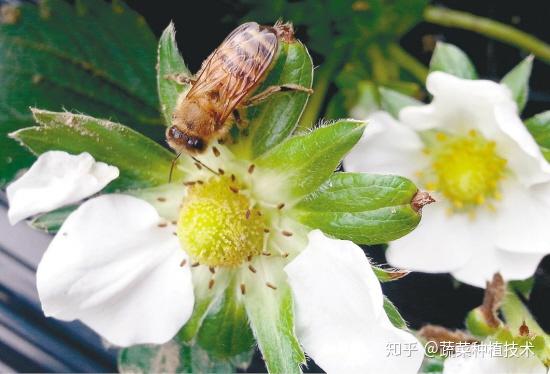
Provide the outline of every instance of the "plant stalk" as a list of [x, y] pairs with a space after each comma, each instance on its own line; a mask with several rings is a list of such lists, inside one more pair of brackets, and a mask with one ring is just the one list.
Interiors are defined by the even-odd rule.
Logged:
[[448, 27], [457, 28], [473, 31], [486, 36], [509, 44], [530, 52], [543, 61], [550, 64], [550, 46], [541, 40], [527, 33], [510, 26], [488, 18], [478, 16], [465, 12], [453, 10], [435, 6], [428, 6], [424, 12], [424, 18], [427, 22]]
[[404, 50], [402, 47], [395, 43], [393, 43], [388, 46], [388, 51], [391, 58], [402, 68], [407, 71], [415, 77], [420, 83], [424, 84], [429, 71], [427, 67], [425, 66], [414, 57]]

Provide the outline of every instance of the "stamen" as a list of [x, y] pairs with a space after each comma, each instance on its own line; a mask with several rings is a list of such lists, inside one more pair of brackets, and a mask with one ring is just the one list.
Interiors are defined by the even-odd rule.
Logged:
[[186, 186], [192, 186], [196, 184], [196, 182], [194, 181], [187, 181], [189, 182], [184, 182], [183, 185]]
[[218, 171], [220, 175], [224, 175], [225, 173], [225, 172], [222, 168], [218, 168]]
[[214, 145], [212, 148], [213, 154], [216, 156], [214, 157], [218, 157], [220, 156], [220, 152]]
[[202, 165], [200, 163], [196, 162], [194, 164], [198, 170], [202, 170]]
[[285, 207], [285, 203], [280, 203], [277, 207], [277, 209], [281, 210], [282, 209]]
[[229, 186], [229, 188], [232, 192], [236, 194], [239, 193], [239, 189], [233, 186]]
[[234, 182], [236, 181], [236, 178], [234, 174], [231, 174], [231, 181]]
[[208, 289], [212, 289], [214, 285], [215, 281], [213, 278], [211, 279], [210, 280], [208, 285]]
[[292, 232], [285, 230], [284, 230], [281, 232], [283, 236], [289, 237], [293, 235], [293, 233]]
[[161, 222], [163, 223], [159, 223], [157, 226], [160, 228], [162, 228], [167, 227], [167, 223], [165, 222]]
[[195, 267], [197, 267], [201, 264], [199, 262], [195, 262], [190, 266]]
[[244, 283], [241, 283], [240, 286], [240, 290], [242, 295], [245, 295], [246, 293], [246, 287]]
[[266, 228], [263, 229], [264, 233], [269, 233], [270, 231], [270, 229]]
[[269, 282], [264, 283], [266, 284], [266, 286], [274, 290], [278, 289], [277, 288], [276, 286]]
[[263, 254], [261, 255], [267, 256], [271, 256], [271, 253], [266, 251], [265, 251], [261, 253]]
[[196, 182], [200, 185], [203, 185], [205, 183], [201, 180], [197, 180]]
[[209, 271], [213, 274], [215, 274], [215, 268], [213, 267], [209, 267]]
[[290, 255], [289, 254], [288, 252], [282, 252], [281, 255], [281, 257], [286, 258]]
[[159, 197], [158, 196], [157, 201], [162, 202], [166, 202], [166, 198], [164, 197]]
[[180, 263], [180, 267], [186, 266], [184, 265], [187, 263], [187, 259], [183, 259]]
[[256, 273], [257, 271], [255, 267], [250, 264], [249, 263], [248, 268], [252, 273]]
[[255, 168], [255, 164], [251, 164], [248, 168], [248, 173], [251, 174], [254, 172]]
[[247, 209], [246, 213], [245, 214], [246, 219], [248, 220], [250, 217], [251, 213], [250, 209]]

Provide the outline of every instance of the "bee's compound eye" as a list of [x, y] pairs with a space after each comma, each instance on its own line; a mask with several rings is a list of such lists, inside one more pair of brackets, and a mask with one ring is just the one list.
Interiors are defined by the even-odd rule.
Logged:
[[181, 139], [185, 137], [185, 134], [179, 130], [176, 126], [171, 126], [168, 131], [170, 137], [171, 137], [174, 139]]
[[192, 137], [188, 137], [187, 142], [187, 143], [189, 147], [199, 151], [202, 151], [204, 148], [204, 141], [201, 139], [200, 138], [191, 136]]

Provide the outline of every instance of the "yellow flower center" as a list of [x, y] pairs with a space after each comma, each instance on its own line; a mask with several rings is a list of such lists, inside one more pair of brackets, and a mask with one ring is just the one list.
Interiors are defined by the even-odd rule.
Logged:
[[496, 151], [496, 145], [493, 141], [489, 141], [472, 129], [467, 136], [455, 137], [440, 133], [436, 134], [436, 146], [429, 148], [428, 153], [432, 158], [432, 167], [434, 179], [427, 184], [427, 188], [437, 190], [450, 200], [456, 209], [468, 209], [476, 205], [481, 205], [492, 199], [499, 199], [498, 183], [504, 178], [506, 169], [506, 160], [500, 157]]
[[183, 203], [180, 213], [177, 228], [177, 234], [181, 244], [194, 262], [213, 267], [222, 266], [236, 266], [247, 260], [247, 258], [261, 254], [262, 250], [264, 233], [264, 221], [259, 210], [253, 207], [249, 198], [242, 193], [241, 188], [234, 180], [224, 176], [213, 178], [205, 183], [192, 185], [188, 189], [188, 194]]

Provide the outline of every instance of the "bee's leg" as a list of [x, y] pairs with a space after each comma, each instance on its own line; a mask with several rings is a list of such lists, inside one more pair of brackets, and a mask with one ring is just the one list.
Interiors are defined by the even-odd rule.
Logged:
[[233, 118], [235, 123], [236, 123], [237, 127], [239, 130], [243, 130], [247, 128], [248, 126], [248, 121], [242, 117], [241, 113], [238, 108], [235, 108], [232, 113]]
[[169, 74], [164, 76], [165, 79], [174, 81], [178, 84], [183, 85], [193, 85], [196, 83], [196, 79], [193, 75], [189, 75], [182, 73], [178, 74]]
[[285, 84], [281, 85], [277, 85], [268, 87], [263, 91], [243, 101], [240, 106], [243, 107], [258, 105], [260, 103], [264, 101], [272, 95], [279, 92], [285, 92], [292, 91], [305, 92], [309, 94], [313, 94], [313, 90], [310, 88], [295, 84]]

